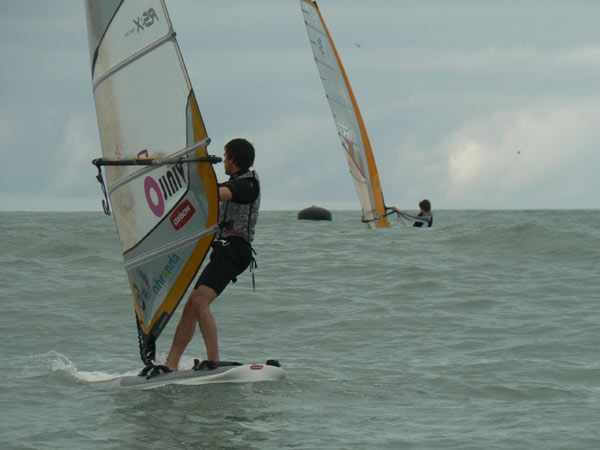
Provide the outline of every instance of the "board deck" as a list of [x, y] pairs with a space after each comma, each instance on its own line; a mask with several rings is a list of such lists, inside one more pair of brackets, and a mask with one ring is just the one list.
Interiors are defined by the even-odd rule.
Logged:
[[149, 378], [134, 375], [114, 378], [105, 381], [97, 382], [108, 388], [136, 390], [152, 389], [158, 387], [172, 384], [185, 385], [199, 385], [213, 383], [237, 383], [267, 381], [275, 381], [285, 378], [286, 374], [285, 370], [280, 367], [264, 364], [243, 364], [241, 365], [234, 365], [220, 366], [213, 369], [205, 369], [197, 370], [191, 369], [174, 371], [168, 373], [155, 375]]

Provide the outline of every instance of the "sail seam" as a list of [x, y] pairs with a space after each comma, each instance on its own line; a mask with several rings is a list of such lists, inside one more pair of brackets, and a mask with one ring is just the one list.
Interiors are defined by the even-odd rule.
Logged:
[[[313, 25], [305, 21], [305, 25], [306, 23], [307, 28], [311, 28], [312, 29], [321, 35], [327, 38], [327, 37], [326, 33], [325, 33], [318, 28]], [[310, 38], [309, 39], [310, 41]]]
[[337, 104], [342, 107], [355, 113], [354, 109], [353, 108], [351, 103], [350, 106], [349, 106], [343, 103], [328, 95], [327, 94], [327, 99]]
[[126, 260], [124, 264], [127, 271], [131, 270], [149, 261], [157, 258], [175, 250], [177, 250], [190, 244], [195, 243], [201, 238], [216, 232], [218, 226], [214, 225], [211, 227], [196, 233], [190, 235], [184, 238], [158, 248], [153, 251], [145, 253], [128, 261]]
[[[350, 172], [351, 176], [353, 177], [355, 181], [365, 185], [370, 186], [370, 183], [368, 179], [362, 172], [358, 167], [357, 163], [354, 160], [350, 155], [346, 149], [344, 149], [350, 161], [352, 162], [352, 166]], [[359, 178], [356, 174], [356, 173], [360, 174], [361, 178]]]
[[326, 63], [324, 61], [317, 58], [315, 58], [315, 62], [316, 60], [317, 64], [320, 64], [326, 67], [335, 73], [343, 77], [343, 75], [341, 71], [337, 68]]
[[93, 82], [93, 90], [95, 91], [100, 84], [113, 75], [145, 55], [169, 41], [173, 39], [175, 35], [175, 31], [170, 31], [170, 32], [158, 40], [150, 44], [112, 67], [105, 72]]
[[343, 139], [348, 141], [353, 144], [353, 145], [357, 147], [364, 148], [362, 144], [362, 143], [354, 141], [354, 140], [347, 138], [349, 137], [343, 136], [338, 132], [338, 136]]

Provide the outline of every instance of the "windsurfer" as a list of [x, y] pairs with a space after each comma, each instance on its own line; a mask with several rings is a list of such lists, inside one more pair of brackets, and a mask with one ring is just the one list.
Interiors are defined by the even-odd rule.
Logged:
[[420, 211], [418, 215], [414, 216], [407, 214], [403, 211], [394, 206], [390, 208], [403, 218], [408, 220], [414, 222], [413, 226], [427, 228], [432, 226], [433, 221], [433, 217], [431, 211], [431, 205], [428, 199], [423, 199], [419, 204]]
[[229, 181], [219, 184], [219, 228], [209, 261], [199, 278], [185, 305], [173, 339], [173, 343], [165, 363], [171, 370], [177, 370], [181, 356], [194, 335], [196, 323], [198, 323], [206, 348], [206, 360], [220, 362], [216, 322], [210, 310], [210, 306], [217, 296], [221, 294], [230, 281], [235, 282], [238, 275], [245, 271], [250, 264], [254, 264], [252, 243], [260, 202], [260, 187], [257, 173], [248, 169], [254, 164], [255, 151], [251, 143], [244, 139], [238, 138], [230, 141], [225, 145], [224, 162], [225, 174], [230, 175]]

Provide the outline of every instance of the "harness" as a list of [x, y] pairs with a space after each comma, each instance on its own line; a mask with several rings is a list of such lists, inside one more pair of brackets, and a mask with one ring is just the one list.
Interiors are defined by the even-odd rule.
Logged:
[[232, 201], [224, 201], [220, 202], [219, 220], [219, 228], [218, 239], [225, 239], [228, 237], [240, 237], [244, 239], [249, 243], [253, 241], [260, 203], [260, 183], [257, 175], [255, 171], [248, 171], [243, 174], [236, 177], [235, 179], [254, 179], [258, 186], [258, 193], [257, 197], [252, 203], [248, 204], [237, 203]]

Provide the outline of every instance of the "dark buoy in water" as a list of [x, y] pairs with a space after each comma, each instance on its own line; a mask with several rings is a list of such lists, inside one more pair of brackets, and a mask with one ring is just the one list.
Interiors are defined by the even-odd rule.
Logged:
[[318, 207], [314, 205], [304, 209], [299, 212], [297, 216], [297, 220], [327, 220], [332, 221], [332, 215], [330, 211], [324, 208]]

